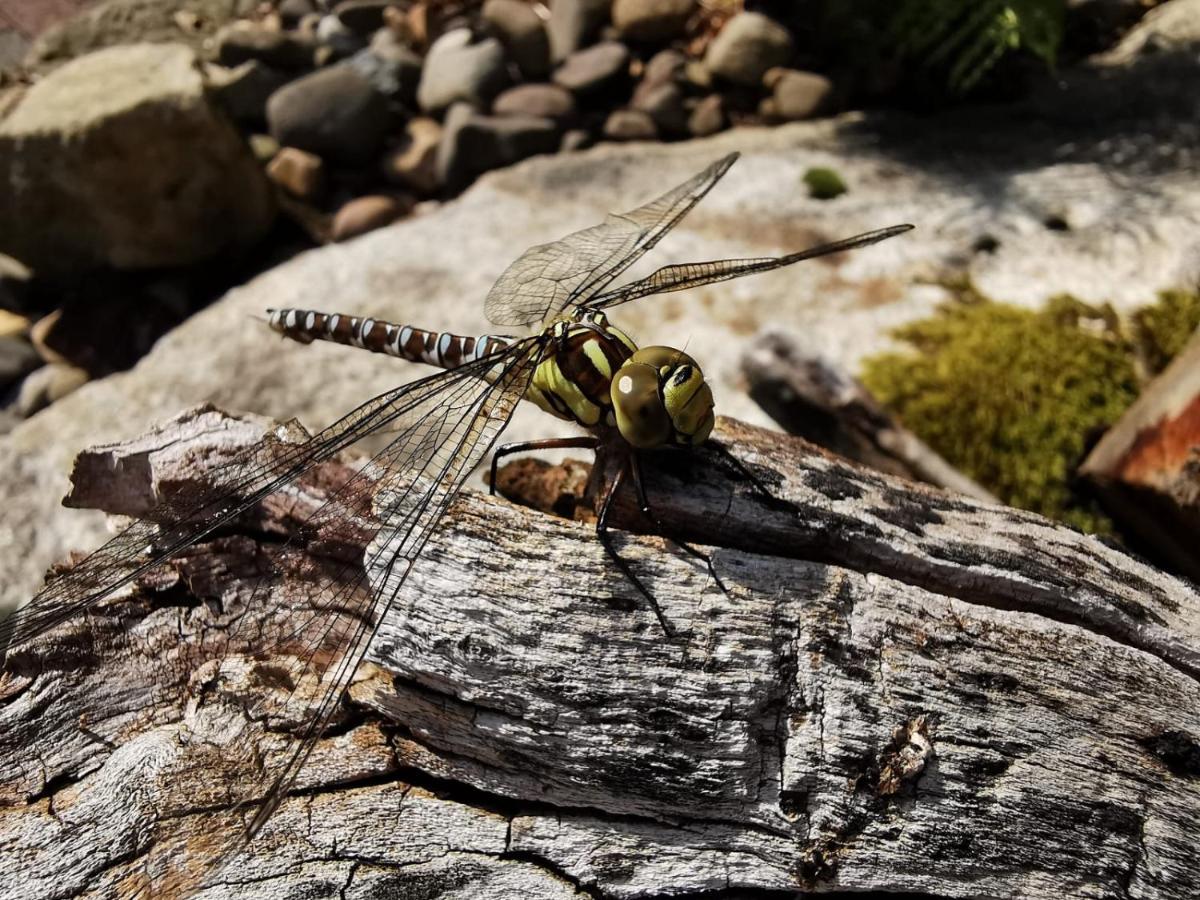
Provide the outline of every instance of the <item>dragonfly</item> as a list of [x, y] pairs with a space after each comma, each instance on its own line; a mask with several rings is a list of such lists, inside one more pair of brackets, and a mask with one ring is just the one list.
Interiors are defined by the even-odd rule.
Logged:
[[[621, 461], [600, 505], [596, 531], [613, 560], [647, 599], [653, 595], [612, 546], [607, 524], [610, 503], [626, 481], [633, 481], [642, 510], [651, 516], [638, 463], [640, 453], [667, 449], [682, 452], [706, 442], [714, 425], [714, 396], [697, 362], [679, 349], [640, 346], [608, 320], [606, 310], [640, 298], [699, 287], [877, 243], [912, 229], [898, 224], [780, 256], [665, 265], [645, 277], [614, 287], [616, 279], [664, 238], [719, 181], [739, 157], [729, 154], [649, 203], [552, 242], [531, 247], [506, 269], [485, 298], [485, 313], [494, 325], [527, 330], [525, 336], [462, 336], [367, 318], [297, 309], [268, 310], [269, 328], [298, 342], [330, 341], [437, 367], [439, 371], [376, 396], [314, 435], [288, 441], [269, 435], [233, 461], [206, 473], [203, 488], [163, 498], [152, 512], [49, 581], [21, 612], [0, 625], [0, 648], [28, 645], [205, 539], [369, 435], [384, 436], [385, 446], [308, 511], [300, 530], [309, 536], [336, 530], [352, 517], [360, 528], [364, 497], [374, 498], [373, 535], [362, 560], [327, 573], [312, 585], [313, 596], [291, 635], [289, 662], [275, 663], [276, 683], [309, 686], [293, 692], [289, 749], [271, 763], [241, 820], [244, 841], [256, 835], [283, 801], [339, 706], [376, 630], [393, 605], [436, 525], [473, 470], [495, 449], [492, 466], [507, 453], [549, 447], [619, 451]], [[495, 446], [521, 399], [587, 430], [587, 436]], [[255, 598], [269, 603], [271, 576], [264, 575]], [[333, 625], [322, 620], [324, 610], [344, 612]]]

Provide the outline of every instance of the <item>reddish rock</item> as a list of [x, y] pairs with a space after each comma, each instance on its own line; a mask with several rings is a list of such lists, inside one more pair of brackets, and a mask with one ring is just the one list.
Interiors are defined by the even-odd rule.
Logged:
[[1079, 474], [1093, 485], [1108, 511], [1127, 531], [1138, 536], [1141, 551], [1158, 558], [1194, 579], [1200, 579], [1200, 555], [1197, 550], [1200, 527], [1200, 334], [1196, 335], [1168, 368], [1147, 387], [1139, 399], [1107, 433], [1080, 467]]
[[292, 147], [283, 147], [271, 160], [266, 169], [267, 174], [270, 180], [292, 196], [307, 200], [313, 200], [321, 195], [325, 188], [325, 168], [322, 159], [314, 154]]
[[410, 120], [406, 127], [404, 141], [384, 155], [382, 162], [383, 177], [389, 182], [409, 189], [421, 195], [430, 195], [438, 190], [437, 154], [443, 131], [442, 126], [434, 119], [419, 117]]
[[402, 199], [388, 195], [369, 195], [352, 200], [342, 206], [334, 216], [331, 232], [331, 239], [336, 242], [344, 241], [387, 225], [411, 211], [413, 203], [410, 199]]

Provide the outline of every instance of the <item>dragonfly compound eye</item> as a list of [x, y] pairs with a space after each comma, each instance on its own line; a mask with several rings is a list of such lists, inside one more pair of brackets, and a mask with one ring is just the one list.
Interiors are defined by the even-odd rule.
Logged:
[[664, 347], [650, 347], [637, 351], [613, 377], [611, 394], [617, 425], [623, 436], [632, 446], [645, 449], [667, 445], [693, 445], [701, 443], [708, 437], [714, 422], [712, 393], [694, 360], [680, 351]]

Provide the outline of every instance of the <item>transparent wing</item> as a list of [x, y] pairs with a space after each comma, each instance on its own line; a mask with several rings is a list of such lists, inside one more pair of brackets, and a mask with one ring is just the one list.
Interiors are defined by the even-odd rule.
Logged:
[[[436, 523], [476, 464], [486, 455], [524, 393], [536, 364], [541, 339], [529, 338], [485, 359], [423, 379], [377, 398], [303, 445], [258, 447], [246, 458], [213, 473], [220, 498], [201, 502], [208, 513], [189, 514], [162, 527], [176, 553], [199, 540], [232, 515], [314, 465], [360, 436], [385, 430], [395, 437], [370, 460], [327, 483], [309, 509], [286, 508], [298, 527], [286, 543], [265, 542], [253, 555], [265, 571], [237, 577], [198, 546], [190, 553], [209, 560], [202, 569], [188, 570], [186, 556], [178, 563], [190, 583], [206, 585], [220, 612], [197, 607], [192, 655], [163, 661], [203, 675], [184, 750], [157, 800], [158, 840], [140, 865], [144, 872], [120, 896], [186, 896], [220, 872], [218, 863], [257, 832], [281, 803], [336, 711], [377, 626], [393, 602]], [[162, 558], [162, 552], [143, 564], [130, 543], [153, 537], [153, 527], [138, 523], [58, 580], [89, 592], [74, 603], [62, 587], [32, 607], [34, 624], [14, 629], [21, 640], [76, 612]], [[196, 810], [214, 818], [201, 843]], [[203, 672], [205, 659], [218, 661], [217, 672]], [[345, 550], [368, 543], [365, 558]], [[297, 502], [290, 492], [282, 502]]]
[[580, 304], [602, 289], [665, 236], [713, 187], [739, 157], [734, 153], [715, 162], [697, 175], [648, 204], [623, 214], [610, 214], [603, 223], [575, 233], [555, 242], [532, 247], [508, 267], [492, 288], [485, 301], [485, 311], [490, 321], [497, 325], [522, 326], [539, 324], [570, 306]]
[[581, 305], [589, 309], [602, 309], [618, 305], [644, 296], [681, 290], [776, 269], [806, 260], [870, 245], [911, 230], [913, 225], [903, 224], [868, 232], [780, 257], [724, 260], [671, 265], [660, 268], [645, 278], [593, 297]]
[[269, 437], [238, 458], [207, 473], [205, 487], [201, 493], [184, 493], [163, 499], [144, 519], [131, 525], [67, 571], [52, 578], [27, 606], [0, 624], [0, 651], [31, 639], [81, 612], [223, 525], [288, 484], [315, 465], [330, 458], [367, 435], [395, 423], [413, 408], [429, 404], [450, 386], [464, 380], [474, 385], [504, 358], [528, 352], [528, 345], [515, 345], [465, 367], [430, 376], [375, 397], [303, 443], [289, 443]]

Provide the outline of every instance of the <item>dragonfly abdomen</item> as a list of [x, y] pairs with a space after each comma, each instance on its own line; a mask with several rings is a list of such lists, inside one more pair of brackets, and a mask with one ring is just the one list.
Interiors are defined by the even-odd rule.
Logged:
[[446, 369], [451, 369], [494, 353], [510, 344], [509, 338], [489, 335], [474, 337], [398, 325], [375, 319], [286, 308], [268, 310], [268, 322], [271, 328], [286, 337], [306, 344], [318, 340], [330, 341]]

